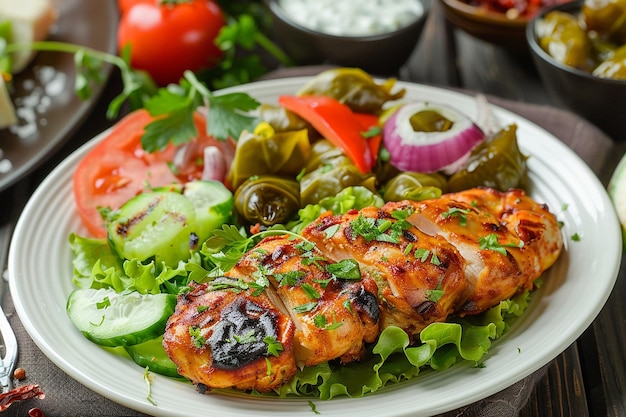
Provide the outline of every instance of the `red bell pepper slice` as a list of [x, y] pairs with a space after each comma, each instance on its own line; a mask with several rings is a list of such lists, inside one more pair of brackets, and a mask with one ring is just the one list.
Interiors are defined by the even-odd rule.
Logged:
[[376, 151], [381, 141], [374, 139], [372, 146], [363, 134], [374, 126], [378, 126], [378, 118], [373, 115], [357, 115], [346, 105], [333, 98], [325, 96], [291, 96], [285, 95], [279, 97], [278, 101], [280, 105], [309, 122], [319, 133], [336, 146], [342, 149], [362, 173], [370, 172], [374, 165], [376, 153], [372, 152], [371, 145]]

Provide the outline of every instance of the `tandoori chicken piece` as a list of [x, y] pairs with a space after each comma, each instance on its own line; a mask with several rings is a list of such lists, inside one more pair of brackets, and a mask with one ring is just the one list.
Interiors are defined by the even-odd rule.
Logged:
[[344, 215], [330, 215], [322, 216], [302, 231], [302, 236], [316, 245], [322, 253], [335, 260], [356, 259], [363, 271], [375, 279], [379, 289], [378, 299], [382, 315], [382, 328], [393, 325], [400, 327], [410, 335], [416, 335], [430, 323], [445, 320], [463, 300], [461, 298], [465, 290], [464, 261], [454, 246], [441, 237], [426, 235], [405, 220], [412, 211], [399, 206], [397, 210], [386, 211], [371, 207], [360, 210], [352, 210]]
[[289, 316], [275, 306], [268, 295], [270, 290], [257, 295], [238, 279], [220, 277], [211, 282], [195, 286], [191, 291], [179, 296], [177, 307], [167, 324], [163, 344], [168, 355], [177, 366], [179, 374], [184, 376], [197, 385], [201, 384], [208, 388], [233, 388], [266, 392], [291, 379], [297, 369], [293, 353], [293, 336], [295, 328]]
[[309, 366], [338, 358], [345, 363], [360, 359], [365, 352], [365, 343], [376, 341], [379, 333], [379, 312], [376, 283], [371, 279], [362, 276], [357, 264], [347, 261], [339, 264], [331, 262], [310, 242], [277, 236], [263, 239], [253, 250], [244, 255], [227, 275], [248, 280], [256, 280], [260, 277], [265, 277], [282, 302], [295, 325], [294, 354], [298, 364]]
[[532, 288], [533, 282], [559, 257], [563, 244], [557, 219], [546, 207], [531, 200], [520, 189], [504, 193], [491, 189], [473, 189], [466, 191], [445, 195], [437, 199], [415, 202], [387, 203], [388, 210], [396, 210], [398, 206], [414, 208], [414, 212], [407, 220], [423, 232], [433, 236], [441, 236], [454, 245], [466, 261], [465, 276], [467, 282], [466, 301], [455, 313], [459, 315], [478, 314], [523, 290]]

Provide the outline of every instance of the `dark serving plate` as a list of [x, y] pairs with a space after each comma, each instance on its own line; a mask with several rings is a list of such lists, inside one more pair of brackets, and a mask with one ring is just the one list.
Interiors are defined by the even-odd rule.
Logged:
[[[11, 93], [19, 121], [18, 125], [0, 131], [0, 191], [4, 190], [37, 167], [57, 150], [83, 122], [97, 101], [105, 83], [94, 86], [91, 97], [83, 102], [74, 92], [75, 70], [73, 54], [54, 52], [39, 52], [28, 67], [14, 77]], [[118, 14], [114, 1], [54, 0], [59, 16], [52, 30], [49, 40], [79, 44], [102, 51], [116, 53], [116, 33]], [[111, 73], [108, 68], [105, 75]]]

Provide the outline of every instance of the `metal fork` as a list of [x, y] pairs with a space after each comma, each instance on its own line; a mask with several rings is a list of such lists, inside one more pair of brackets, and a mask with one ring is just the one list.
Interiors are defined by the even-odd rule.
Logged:
[[5, 224], [0, 227], [0, 270], [3, 274], [0, 278], [0, 335], [3, 343], [1, 351], [3, 355], [0, 361], [0, 382], [2, 394], [12, 389], [12, 376], [16, 365], [18, 353], [18, 346], [16, 337], [8, 319], [1, 306], [7, 286], [6, 275], [6, 258], [8, 251], [9, 244], [12, 233], [12, 224]]

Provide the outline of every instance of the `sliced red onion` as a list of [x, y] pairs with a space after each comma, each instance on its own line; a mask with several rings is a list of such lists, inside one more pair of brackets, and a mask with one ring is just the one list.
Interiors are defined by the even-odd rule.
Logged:
[[[445, 105], [422, 102], [414, 102], [404, 105], [389, 118], [383, 128], [384, 144], [390, 155], [390, 163], [400, 170], [426, 173], [442, 171], [447, 174], [451, 174], [457, 171], [465, 163], [473, 148], [485, 139], [485, 134], [470, 118]], [[437, 112], [453, 123], [451, 130], [440, 132], [431, 132], [415, 131], [410, 122], [411, 115], [426, 110]]]

